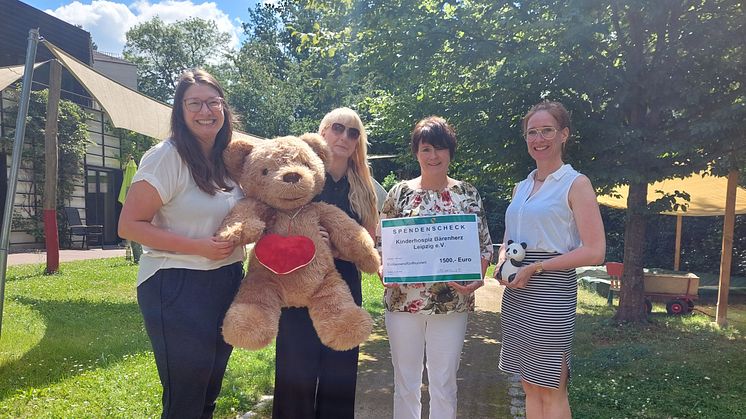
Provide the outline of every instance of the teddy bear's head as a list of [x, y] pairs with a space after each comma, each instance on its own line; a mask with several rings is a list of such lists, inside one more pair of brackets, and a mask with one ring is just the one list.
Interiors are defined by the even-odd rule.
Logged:
[[325, 167], [331, 154], [323, 138], [317, 134], [308, 133], [298, 137], [288, 136], [262, 141], [233, 139], [222, 155], [230, 176], [239, 183], [245, 195], [259, 200], [274, 208], [281, 209], [294, 209], [309, 203], [323, 188], [325, 181]]
[[506, 255], [507, 260], [508, 259], [514, 260], [518, 262], [522, 261], [525, 257], [526, 252], [525, 251], [527, 244], [524, 242], [519, 243], [509, 240], [507, 244], [505, 256]]

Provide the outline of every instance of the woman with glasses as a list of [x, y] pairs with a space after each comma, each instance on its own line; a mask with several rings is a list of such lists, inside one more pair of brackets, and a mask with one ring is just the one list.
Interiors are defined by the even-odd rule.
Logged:
[[153, 349], [162, 387], [163, 418], [207, 418], [212, 416], [232, 347], [224, 342], [220, 330], [223, 317], [242, 279], [243, 248], [213, 237], [224, 217], [243, 196], [240, 188], [229, 179], [221, 156], [232, 136], [232, 114], [224, 99], [223, 90], [215, 79], [205, 71], [196, 69], [183, 72], [176, 88], [171, 119], [171, 136], [145, 153], [127, 196], [119, 219], [119, 236], [142, 244], [144, 252], [140, 258], [137, 285], [138, 302]]
[[[563, 162], [563, 151], [570, 134], [570, 115], [563, 105], [557, 102], [543, 102], [532, 107], [523, 119], [522, 126], [529, 154], [536, 161], [536, 169], [514, 188], [512, 201], [506, 211], [504, 244], [509, 240], [527, 244], [527, 250], [523, 265], [511, 282], [499, 277], [500, 283], [506, 287], [502, 302], [501, 322], [503, 337], [499, 367], [504, 371], [520, 376], [526, 396], [526, 418], [571, 418], [567, 389], [571, 366], [571, 352], [577, 301], [576, 267], [603, 263], [605, 253], [604, 229], [594, 190], [589, 179]], [[505, 259], [505, 244], [499, 254], [498, 267]]]
[[[273, 419], [315, 418], [350, 419], [354, 418], [354, 409], [358, 355], [358, 348], [346, 351], [335, 351], [323, 345], [320, 341], [310, 319], [307, 308], [283, 308], [281, 314], [276, 345], [276, 365], [273, 410]], [[326, 181], [323, 191], [314, 199], [337, 206], [373, 234], [378, 221], [376, 196], [367, 160], [367, 136], [361, 120], [356, 112], [348, 108], [338, 108], [327, 114], [320, 123], [319, 132], [326, 140], [331, 151], [331, 160], [327, 167]], [[347, 283], [356, 303], [362, 306], [361, 274], [353, 263], [335, 258], [335, 267]]]
[[[430, 418], [455, 418], [457, 407], [457, 373], [467, 325], [467, 313], [474, 310], [474, 291], [483, 285], [483, 281], [472, 281], [467, 283], [452, 282], [386, 285], [384, 296], [385, 322], [389, 340], [394, 371], [394, 419], [419, 419], [421, 415], [421, 390], [424, 358], [427, 363]], [[456, 214], [477, 214], [482, 276], [483, 277], [492, 255], [492, 244], [480, 195], [471, 184], [448, 177], [448, 170], [455, 153], [457, 143], [454, 129], [442, 117], [432, 116], [418, 121], [411, 134], [411, 149], [419, 164], [421, 176], [396, 184], [389, 192], [382, 208], [381, 218], [392, 218]]]

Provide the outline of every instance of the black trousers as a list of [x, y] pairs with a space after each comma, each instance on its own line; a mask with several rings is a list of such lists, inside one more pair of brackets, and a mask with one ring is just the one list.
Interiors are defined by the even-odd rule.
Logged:
[[[322, 344], [318, 337], [306, 308], [284, 308], [281, 313], [278, 336], [276, 342], [276, 364], [273, 415], [273, 419], [352, 419], [354, 415], [356, 380], [359, 348], [346, 351], [335, 351]], [[355, 265], [348, 262], [335, 260], [338, 270], [350, 287], [354, 299], [358, 306], [362, 304], [360, 274]]]
[[233, 299], [243, 276], [241, 262], [208, 271], [181, 269], [161, 269], [137, 288], [138, 302], [153, 349], [157, 368], [163, 389], [162, 401], [163, 407], [162, 418], [211, 418], [215, 407], [215, 402], [220, 392], [222, 381], [232, 348], [223, 339], [220, 331], [224, 315]]

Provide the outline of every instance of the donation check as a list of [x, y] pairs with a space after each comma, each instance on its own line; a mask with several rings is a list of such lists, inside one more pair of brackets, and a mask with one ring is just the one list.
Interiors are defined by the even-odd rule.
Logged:
[[482, 280], [479, 240], [476, 214], [462, 214], [398, 218], [381, 220], [382, 255], [383, 259], [383, 275], [385, 283], [410, 283]]

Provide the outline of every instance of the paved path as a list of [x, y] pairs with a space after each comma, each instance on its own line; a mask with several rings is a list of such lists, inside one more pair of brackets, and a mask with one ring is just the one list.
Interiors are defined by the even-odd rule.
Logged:
[[[96, 248], [91, 248], [87, 250], [64, 249], [59, 251], [60, 255], [60, 262], [64, 262], [77, 260], [96, 259], [119, 257], [125, 258], [125, 248], [119, 248], [106, 249]], [[27, 264], [46, 264], [46, 251], [42, 248], [41, 250], [22, 253], [9, 253], [7, 262], [8, 266]]]

